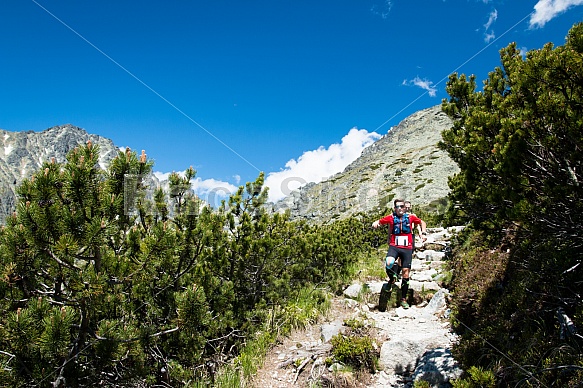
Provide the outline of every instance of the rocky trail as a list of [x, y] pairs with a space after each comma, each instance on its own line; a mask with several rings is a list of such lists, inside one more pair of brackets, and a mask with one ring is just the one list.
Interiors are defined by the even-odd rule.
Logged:
[[[428, 228], [428, 240], [416, 250], [413, 260], [410, 284], [413, 293], [411, 309], [404, 309], [391, 302], [385, 312], [378, 311], [378, 299], [384, 280], [376, 279], [352, 284], [344, 292], [343, 296], [334, 298], [331, 310], [323, 320], [302, 330], [298, 330], [285, 337], [269, 351], [262, 368], [257, 372], [253, 384], [256, 388], [315, 387], [358, 387], [369, 388], [392, 387], [412, 387], [416, 380], [428, 381], [432, 387], [451, 387], [450, 380], [460, 377], [462, 371], [451, 355], [451, 348], [457, 337], [451, 332], [447, 302], [449, 292], [439, 286], [444, 257], [448, 249], [450, 237], [460, 228]], [[332, 347], [330, 341], [332, 337], [349, 329], [346, 322], [352, 320], [362, 321], [367, 330], [367, 335], [374, 339], [379, 351], [379, 370], [374, 373], [351, 373], [344, 370], [342, 365], [326, 365], [326, 358], [330, 356]], [[394, 287], [393, 294], [399, 291]]]

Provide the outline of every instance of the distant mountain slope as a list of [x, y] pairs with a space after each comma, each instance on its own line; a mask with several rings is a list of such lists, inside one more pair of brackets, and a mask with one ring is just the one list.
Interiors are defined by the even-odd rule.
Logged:
[[274, 208], [279, 211], [289, 209], [293, 218], [303, 218], [316, 222], [326, 222], [336, 219], [341, 219], [362, 211], [383, 210], [395, 197], [409, 200], [415, 205], [427, 204], [446, 196], [449, 191], [447, 178], [460, 170], [446, 153], [437, 147], [442, 131], [451, 127], [452, 123], [449, 117], [440, 110], [442, 106], [438, 105], [415, 113], [405, 119], [375, 143], [363, 150], [361, 156], [339, 173], [318, 184], [311, 183], [293, 192], [287, 197], [275, 204]]
[[5, 217], [15, 211], [16, 198], [15, 189], [24, 179], [28, 178], [41, 167], [43, 162], [49, 161], [53, 156], [57, 162], [64, 162], [69, 151], [89, 140], [94, 144], [98, 144], [100, 148], [100, 164], [102, 168], [106, 168], [110, 161], [117, 155], [118, 149], [114, 144], [112, 140], [96, 135], [89, 134], [83, 129], [68, 124], [61, 126], [56, 126], [40, 132], [29, 131], [19, 132], [12, 132], [0, 129], [0, 224], [4, 224]]

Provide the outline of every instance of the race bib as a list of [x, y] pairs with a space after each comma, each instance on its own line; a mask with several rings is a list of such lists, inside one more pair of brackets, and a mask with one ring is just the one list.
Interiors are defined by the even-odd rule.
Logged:
[[407, 246], [409, 245], [409, 241], [408, 236], [395, 236], [395, 244], [398, 246]]

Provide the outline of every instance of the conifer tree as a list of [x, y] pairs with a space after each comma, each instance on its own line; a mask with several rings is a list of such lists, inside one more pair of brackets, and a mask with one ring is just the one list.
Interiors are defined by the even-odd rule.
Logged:
[[[6, 281], [1, 282], [2, 305], [9, 315], [1, 318], [0, 337], [3, 353], [11, 361], [2, 371], [7, 381], [38, 386], [58, 386], [93, 385], [99, 382], [161, 379], [160, 370], [168, 367], [173, 350], [167, 348], [160, 352], [161, 344], [173, 344], [169, 339], [188, 322], [209, 320], [203, 294], [195, 293], [203, 305], [199, 310], [186, 309], [183, 302], [180, 314], [175, 302], [188, 299], [181, 282], [183, 275], [194, 268], [194, 262], [202, 250], [193, 249], [195, 239], [189, 236], [197, 227], [187, 228], [187, 237], [183, 236], [179, 228], [168, 227], [167, 222], [149, 217], [147, 213], [151, 208], [145, 198], [145, 179], [152, 166], [143, 152], [139, 157], [128, 149], [117, 156], [105, 173], [98, 166], [99, 148], [89, 142], [85, 146], [76, 148], [68, 156], [65, 165], [47, 161], [42, 169], [18, 188], [20, 199], [17, 211], [0, 234], [1, 243], [1, 270]], [[198, 316], [190, 316], [183, 311], [194, 311]], [[206, 332], [198, 333], [200, 344]], [[186, 176], [191, 179], [194, 173], [190, 169]], [[188, 359], [191, 365], [199, 359]]]
[[[492, 355], [480, 345], [485, 337], [503, 351], [516, 355], [519, 362], [529, 365], [544, 365], [548, 368], [536, 368], [538, 380], [566, 386], [579, 379], [580, 355], [567, 349], [579, 349], [583, 344], [577, 335], [561, 340], [555, 332], [558, 316], [571, 316], [576, 327], [582, 325], [583, 302], [579, 291], [582, 277], [583, 207], [583, 23], [577, 23], [569, 32], [564, 46], [557, 47], [549, 43], [539, 50], [531, 50], [524, 56], [514, 43], [500, 51], [502, 66], [491, 72], [481, 91], [476, 91], [475, 76], [451, 74], [446, 88], [451, 98], [443, 103], [443, 109], [453, 120], [453, 127], [443, 132], [442, 146], [459, 165], [460, 173], [450, 179], [452, 206], [450, 214], [490, 237], [488, 246], [501, 245], [504, 237], [511, 257], [500, 285], [505, 292], [498, 298], [500, 290], [489, 290], [490, 297], [478, 306], [465, 305], [459, 308], [472, 309], [476, 317], [473, 333], [467, 332], [462, 344], [466, 359], [492, 360]], [[513, 370], [504, 378], [520, 380], [522, 372]], [[560, 354], [553, 353], [559, 346], [566, 350]]]
[[[16, 211], [0, 231], [0, 306], [5, 313], [0, 318], [0, 380], [8, 386], [31, 386], [50, 387], [113, 385], [152, 385], [179, 386], [194, 381], [210, 384], [217, 366], [229, 362], [257, 330], [279, 330], [274, 324], [284, 312], [283, 306], [307, 285], [337, 284], [363, 246], [355, 244], [361, 225], [349, 223], [319, 228], [302, 222], [290, 222], [288, 215], [268, 212], [266, 205], [267, 190], [264, 186], [264, 174], [243, 186], [215, 211], [193, 194], [189, 187], [197, 171], [189, 167], [183, 174], [171, 174], [168, 190], [149, 187], [148, 175], [153, 165], [143, 150], [140, 156], [128, 149], [119, 152], [104, 172], [98, 165], [99, 148], [89, 142], [69, 152], [65, 163], [46, 162], [40, 170], [18, 188], [19, 201]], [[352, 235], [351, 243], [346, 243], [346, 235]]]

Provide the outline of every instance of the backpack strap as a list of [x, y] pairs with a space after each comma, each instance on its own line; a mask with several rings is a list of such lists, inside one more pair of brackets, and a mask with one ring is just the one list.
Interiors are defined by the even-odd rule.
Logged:
[[395, 234], [404, 234], [411, 233], [411, 225], [410, 223], [408, 214], [404, 214], [402, 217], [398, 217], [394, 212], [393, 215], [393, 228], [392, 233]]

